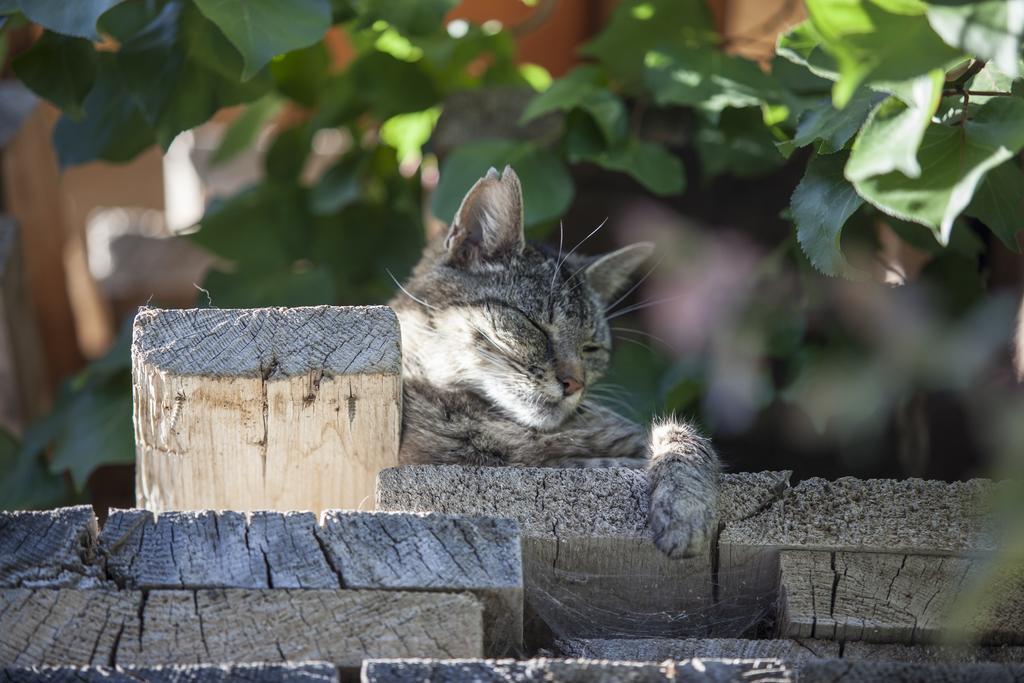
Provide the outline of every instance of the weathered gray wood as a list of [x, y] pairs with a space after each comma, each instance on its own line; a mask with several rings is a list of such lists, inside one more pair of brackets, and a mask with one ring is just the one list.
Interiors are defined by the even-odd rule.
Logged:
[[305, 663], [210, 665], [186, 665], [151, 667], [114, 667], [106, 666], [84, 667], [10, 667], [0, 668], [0, 683], [225, 683], [237, 681], [244, 683], [334, 683], [339, 680], [337, 669], [330, 663]]
[[35, 317], [31, 308], [24, 280], [18, 226], [10, 216], [0, 215], [0, 428], [19, 434], [25, 425], [44, 411], [50, 399], [49, 384]]
[[984, 554], [996, 547], [986, 503], [996, 485], [984, 480], [951, 483], [919, 480], [861, 480], [845, 478], [833, 482], [810, 478], [783, 492], [779, 499], [754, 516], [725, 522], [719, 538], [719, 600], [724, 614], [768, 613], [774, 604], [778, 586], [780, 549], [794, 549], [840, 551], [849, 550], [927, 554]]
[[313, 510], [372, 507], [374, 478], [380, 469], [397, 464], [401, 393], [400, 335], [396, 316], [386, 307], [320, 307], [312, 308], [141, 310], [135, 320], [133, 346], [134, 415], [138, 454], [136, 494], [139, 506], [156, 511], [219, 508], [242, 510]]
[[790, 664], [812, 658], [839, 658], [840, 648], [837, 642], [821, 640], [708, 638], [680, 639], [652, 638], [622, 639], [571, 639], [557, 642], [559, 654], [567, 657], [591, 659], [659, 662], [671, 659], [676, 660], [697, 658], [708, 659], [778, 659]]
[[221, 589], [189, 591], [165, 590], [154, 591], [42, 590], [11, 589], [0, 592], [0, 666], [99, 665], [145, 666], [194, 663], [231, 663], [323, 660], [342, 667], [356, 667], [366, 657], [478, 657], [482, 655], [482, 609], [478, 601], [466, 594], [375, 591], [274, 589], [270, 590]]
[[891, 683], [1018, 683], [1024, 675], [1024, 664], [973, 663], [963, 664], [925, 664], [902, 662], [833, 660], [809, 660], [802, 663], [799, 674], [799, 683], [875, 683], [881, 681]]
[[[683, 560], [668, 560], [651, 542], [647, 524], [648, 486], [644, 472], [620, 468], [581, 469], [422, 467], [387, 469], [378, 476], [377, 500], [380, 509], [423, 511], [508, 517], [520, 522], [523, 535], [523, 568], [526, 585], [527, 634], [535, 635], [530, 645], [549, 645], [552, 637], [631, 637], [708, 634], [736, 635], [751, 624], [751, 614], [735, 614], [729, 622], [719, 618], [713, 606], [713, 564], [711, 555]], [[723, 474], [719, 518], [731, 521], [755, 513], [771, 503], [787, 486], [788, 473]]]
[[324, 512], [321, 526], [316, 532], [330, 563], [341, 575], [346, 588], [446, 591], [472, 591], [484, 605], [485, 642], [487, 653], [498, 656], [521, 651], [523, 644], [523, 593], [522, 554], [517, 523], [509, 519], [414, 513], [366, 513], [336, 510]]
[[1018, 646], [926, 645], [908, 645], [856, 641], [846, 643], [843, 649], [843, 658], [850, 660], [895, 661], [925, 663], [955, 662], [962, 663], [978, 662], [1019, 663], [1024, 662], [1024, 647]]
[[168, 588], [339, 588], [339, 578], [328, 565], [314, 535], [316, 520], [311, 513], [255, 512], [247, 523], [246, 516], [234, 511], [171, 512], [155, 516], [147, 510], [112, 510], [99, 537], [99, 552], [105, 557], [107, 574], [119, 587], [135, 589]]
[[46, 511], [0, 512], [0, 587], [8, 588], [23, 587], [94, 587], [103, 584], [102, 572], [93, 562], [96, 549], [97, 521], [90, 506], [85, 505]]
[[[781, 576], [780, 600], [781, 604], [780, 629], [784, 636], [799, 638], [824, 638], [843, 641], [866, 641], [884, 643], [911, 643], [932, 642], [963, 630], [986, 643], [1024, 642], [1024, 571], [1013, 567], [994, 580], [985, 576], [987, 561], [974, 558], [857, 552], [783, 551], [780, 558]], [[993, 604], [973, 617], [969, 624], [955, 624], [949, 620], [954, 603], [982, 580], [993, 581]]]
[[363, 663], [362, 678], [363, 683], [421, 683], [426, 681], [452, 683], [506, 683], [510, 682], [583, 683], [598, 681], [605, 683], [720, 683], [739, 681], [783, 683], [796, 680], [793, 671], [777, 660], [692, 660], [654, 664], [650, 663], [582, 660], [535, 659], [524, 661], [502, 660], [486, 660], [447, 662], [437, 661], [390, 661], [370, 660]]

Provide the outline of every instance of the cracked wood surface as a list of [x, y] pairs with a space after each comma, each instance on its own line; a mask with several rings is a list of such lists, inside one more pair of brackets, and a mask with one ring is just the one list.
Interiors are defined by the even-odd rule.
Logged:
[[[378, 478], [377, 499], [379, 508], [510, 517], [522, 527], [523, 567], [525, 586], [527, 646], [549, 648], [554, 638], [676, 636], [699, 635], [738, 635], [760, 617], [738, 612], [723, 620], [714, 599], [714, 553], [684, 560], [669, 560], [652, 544], [647, 523], [648, 487], [646, 473], [624, 468], [561, 469], [541, 468], [491, 468], [444, 466], [410, 466], [382, 471]], [[733, 520], [752, 515], [769, 506], [787, 488], [789, 472], [722, 474], [719, 519]]]
[[319, 660], [343, 667], [357, 667], [365, 657], [402, 658], [413, 657], [461, 658], [482, 656], [482, 609], [478, 601], [466, 594], [339, 590], [249, 590], [241, 589], [133, 591], [8, 589], [0, 593], [0, 666], [62, 665], [149, 666], [169, 664], [270, 662]]
[[484, 607], [485, 642], [487, 653], [498, 656], [521, 651], [523, 643], [523, 577], [518, 523], [509, 519], [409, 513], [364, 513], [334, 510], [325, 512], [316, 533], [331, 566], [337, 570], [346, 588], [470, 591], [480, 599]]
[[954, 483], [918, 480], [860, 480], [846, 477], [832, 482], [816, 478], [805, 480], [783, 491], [781, 496], [757, 514], [724, 524], [718, 540], [719, 600], [737, 615], [769, 612], [775, 603], [778, 587], [780, 551], [786, 549], [807, 550], [883, 552], [948, 555], [986, 555], [996, 547], [987, 502], [1000, 485], [982, 479]]
[[[956, 633], [961, 628], [986, 643], [1022, 642], [1021, 622], [1024, 617], [1024, 571], [1017, 567], [993, 576], [987, 573], [987, 560], [975, 558], [854, 552], [782, 551], [780, 559], [780, 630], [784, 636], [822, 638], [843, 641], [867, 641], [879, 643], [928, 643]], [[979, 595], [974, 599], [987, 605], [966, 624], [951, 624], [950, 615], [957, 600], [971, 593], [982, 581], [994, 602]]]
[[47, 511], [0, 512], [0, 587], [94, 587], [103, 583], [101, 568], [93, 564], [98, 523], [90, 506], [84, 505]]
[[361, 677], [364, 683], [410, 683], [426, 681], [443, 681], [447, 683], [496, 683], [511, 682], [582, 683], [590, 681], [605, 683], [723, 683], [736, 681], [774, 683], [785, 683], [797, 680], [791, 668], [777, 660], [692, 660], [651, 663], [586, 660], [533, 659], [524, 661], [502, 660], [485, 660], [442, 662], [432, 661], [368, 661], [363, 664]]
[[320, 307], [310, 308], [141, 310], [135, 320], [132, 353], [137, 461], [136, 494], [138, 506], [157, 511], [216, 508], [246, 511], [261, 509], [321, 511], [330, 508], [367, 508], [373, 505], [374, 478], [379, 470], [397, 464], [401, 414], [400, 336], [397, 320], [388, 307]]
[[248, 520], [242, 513], [230, 511], [173, 512], [157, 515], [145, 510], [112, 510], [99, 536], [99, 554], [104, 557], [107, 574], [119, 587], [133, 589], [176, 588], [339, 588], [339, 578], [329, 565], [315, 537], [316, 519], [311, 513], [254, 512]]
[[669, 659], [778, 659], [790, 664], [812, 658], [836, 658], [840, 656], [839, 643], [821, 640], [709, 638], [674, 639], [660, 638], [616, 639], [571, 639], [557, 642], [559, 653], [567, 657], [591, 659], [660, 662]]
[[339, 679], [337, 669], [329, 663], [304, 663], [217, 665], [176, 665], [152, 667], [119, 667], [101, 666], [79, 667], [0, 667], [0, 683], [214, 683], [238, 682], [243, 683], [336, 683]]

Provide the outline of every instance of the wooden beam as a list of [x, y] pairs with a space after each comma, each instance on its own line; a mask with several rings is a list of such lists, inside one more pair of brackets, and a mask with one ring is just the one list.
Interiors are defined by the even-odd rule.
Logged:
[[[507, 517], [518, 521], [521, 526], [526, 609], [528, 646], [550, 647], [553, 639], [707, 635], [738, 635], [762, 615], [736, 614], [723, 620], [715, 603], [715, 562], [712, 550], [704, 556], [672, 561], [654, 547], [647, 524], [648, 488], [646, 472], [620, 468], [559, 469], [543, 468], [467, 468], [455, 466], [409, 466], [383, 471], [378, 478], [378, 507], [382, 509]], [[787, 484], [788, 473], [723, 474], [718, 518], [729, 521], [755, 514], [779, 496]]]
[[216, 665], [177, 665], [150, 667], [97, 666], [81, 667], [68, 666], [40, 667], [0, 667], [0, 681], [14, 683], [225, 683], [232, 681], [243, 681], [247, 683], [338, 683], [339, 677], [337, 669], [329, 663], [303, 663]]
[[0, 634], [0, 666], [78, 665], [116, 664], [131, 666], [150, 666], [167, 664], [326, 661], [348, 669], [358, 667], [364, 658], [424, 657], [467, 658], [482, 656], [481, 606], [475, 598], [465, 594], [381, 591], [271, 589], [267, 590], [223, 589], [134, 591], [9, 589], [0, 591]]
[[0, 512], [0, 587], [10, 588], [44, 586], [49, 588], [66, 587], [88, 588], [103, 585], [103, 574], [96, 562], [97, 521], [90, 505], [83, 505], [47, 511]]
[[138, 506], [154, 511], [222, 508], [246, 511], [259, 509], [320, 511], [331, 508], [373, 508], [375, 475], [381, 469], [397, 464], [401, 414], [401, 372], [400, 337], [396, 316], [388, 307], [320, 307], [287, 309], [204, 309], [174, 310], [142, 309], [135, 320], [132, 352], [137, 463], [136, 495]]
[[51, 402], [52, 398], [35, 317], [32, 311], [24, 280], [18, 227], [12, 217], [0, 215], [0, 427], [19, 435], [30, 420], [40, 416]]
[[67, 233], [59, 170], [51, 139], [51, 131], [59, 112], [44, 102], [38, 106], [0, 153], [0, 175], [3, 181], [2, 198], [5, 211], [14, 217], [20, 227], [25, 282], [38, 325], [43, 350], [45, 354], [49, 386], [54, 389], [60, 381], [78, 370], [86, 363], [78, 344], [74, 315], [70, 303], [64, 261]]

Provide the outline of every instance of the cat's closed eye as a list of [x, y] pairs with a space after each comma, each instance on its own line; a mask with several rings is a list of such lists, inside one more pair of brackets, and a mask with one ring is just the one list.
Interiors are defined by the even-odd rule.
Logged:
[[599, 344], [589, 343], [588, 344], [584, 344], [581, 348], [582, 353], [587, 354], [594, 354], [602, 352], [606, 352], [609, 350]]

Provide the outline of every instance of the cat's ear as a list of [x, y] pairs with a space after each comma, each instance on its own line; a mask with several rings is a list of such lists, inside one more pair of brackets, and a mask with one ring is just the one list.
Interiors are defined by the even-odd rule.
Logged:
[[493, 168], [470, 189], [457, 212], [445, 242], [445, 247], [450, 257], [461, 260], [467, 257], [477, 256], [490, 259], [522, 252], [525, 242], [523, 227], [523, 201], [520, 181], [512, 168], [507, 165], [501, 175]]
[[588, 281], [591, 286], [606, 303], [623, 290], [632, 278], [637, 268], [653, 254], [656, 245], [649, 242], [640, 242], [622, 248], [597, 258], [587, 267], [585, 273]]

